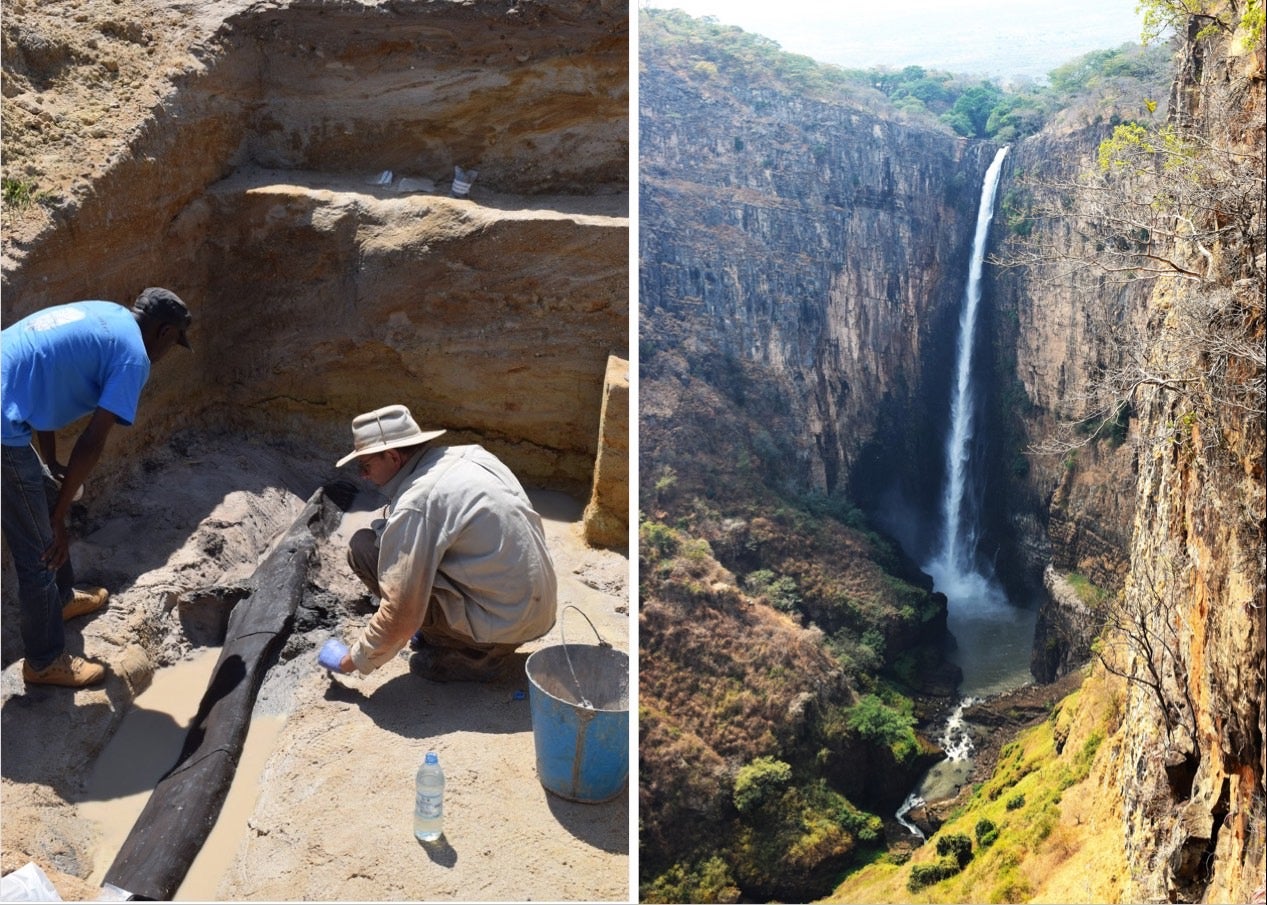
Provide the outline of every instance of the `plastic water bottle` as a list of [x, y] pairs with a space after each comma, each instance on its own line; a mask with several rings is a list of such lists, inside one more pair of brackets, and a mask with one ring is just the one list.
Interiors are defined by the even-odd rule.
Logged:
[[443, 800], [445, 780], [436, 752], [428, 752], [416, 775], [416, 791], [414, 817], [414, 836], [422, 842], [430, 842], [439, 839], [443, 831]]

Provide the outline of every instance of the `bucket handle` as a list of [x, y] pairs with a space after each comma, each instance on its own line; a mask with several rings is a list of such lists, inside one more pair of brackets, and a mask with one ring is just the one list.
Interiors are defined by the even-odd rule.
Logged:
[[[586, 697], [575, 674], [570, 658], [566, 636], [564, 619], [560, 616], [560, 633], [563, 643], [564, 654], [571, 674], [579, 696], [581, 706], [591, 710], [593, 706]], [[574, 605], [569, 604], [564, 607], [564, 616], [567, 610], [574, 610], [584, 618], [597, 638], [600, 648], [611, 648], [611, 643], [603, 639], [591, 620], [584, 612]]]

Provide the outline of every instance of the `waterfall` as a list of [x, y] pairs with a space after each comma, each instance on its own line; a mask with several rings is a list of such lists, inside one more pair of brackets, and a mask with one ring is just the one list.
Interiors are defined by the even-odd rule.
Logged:
[[979, 468], [972, 458], [979, 441], [973, 366], [976, 327], [981, 299], [981, 279], [1002, 165], [1008, 148], [998, 150], [984, 177], [974, 236], [967, 284], [959, 319], [955, 367], [951, 389], [949, 426], [945, 447], [945, 484], [942, 492], [940, 546], [923, 568], [948, 600], [948, 626], [957, 643], [955, 658], [963, 672], [962, 693], [978, 695], [1015, 687], [1028, 680], [1029, 646], [1032, 640], [1034, 613], [1013, 606], [991, 572], [982, 569], [978, 556], [980, 492], [976, 478]]
[[955, 367], [950, 407], [950, 426], [945, 447], [946, 477], [941, 510], [942, 517], [941, 548], [931, 565], [935, 581], [940, 573], [946, 586], [941, 589], [950, 597], [952, 589], [966, 584], [970, 597], [983, 588], [984, 580], [976, 565], [977, 539], [977, 510], [975, 489], [972, 485], [972, 451], [976, 429], [972, 363], [975, 342], [976, 322], [981, 295], [981, 280], [996, 192], [1004, 158], [1009, 148], [1005, 147], [998, 151], [985, 176], [976, 222], [966, 292], [960, 314]]
[[1028, 651], [1017, 648], [1016, 630], [1026, 628], [993, 576], [982, 571], [978, 559], [980, 489], [976, 486], [973, 453], [978, 438], [973, 363], [977, 315], [981, 299], [981, 279], [1000, 174], [1008, 148], [998, 150], [984, 178], [972, 248], [967, 285], [960, 314], [950, 405], [950, 423], [945, 446], [945, 481], [941, 503], [941, 543], [933, 558], [922, 566], [933, 579], [935, 588], [948, 597], [948, 624], [959, 646], [957, 659], [964, 672], [963, 691], [970, 693], [997, 690], [997, 686], [1022, 684], [1015, 680], [1018, 656], [1028, 660]]
[[977, 316], [981, 298], [981, 279], [998, 184], [1007, 147], [999, 149], [985, 175], [977, 216], [968, 279], [959, 320], [955, 365], [950, 398], [950, 423], [945, 446], [945, 485], [942, 491], [940, 545], [922, 569], [932, 576], [935, 589], [945, 594], [948, 602], [948, 627], [956, 642], [954, 658], [964, 673], [959, 692], [965, 695], [949, 718], [940, 744], [947, 758], [930, 769], [899, 810], [897, 818], [913, 835], [924, 836], [906, 817], [908, 811], [927, 802], [950, 797], [970, 776], [974, 741], [963, 719], [964, 710], [980, 695], [1017, 687], [1027, 681], [1035, 612], [1012, 606], [1000, 585], [979, 566], [978, 557], [980, 488], [976, 486], [973, 454], [977, 439], [976, 398], [972, 368]]

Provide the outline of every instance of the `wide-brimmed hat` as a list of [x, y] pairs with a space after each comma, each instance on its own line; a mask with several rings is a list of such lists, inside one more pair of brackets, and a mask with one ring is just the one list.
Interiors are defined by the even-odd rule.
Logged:
[[380, 452], [390, 449], [421, 444], [442, 435], [445, 429], [422, 431], [405, 405], [390, 405], [373, 411], [356, 416], [352, 423], [354, 450], [336, 463], [336, 467], [340, 467], [355, 458]]

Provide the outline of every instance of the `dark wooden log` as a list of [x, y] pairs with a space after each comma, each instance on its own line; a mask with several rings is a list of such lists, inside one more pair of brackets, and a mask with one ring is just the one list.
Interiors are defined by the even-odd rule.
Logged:
[[173, 898], [216, 821], [228, 793], [249, 727], [252, 709], [264, 677], [289, 634], [319, 539], [335, 527], [356, 491], [351, 485], [340, 481], [317, 490], [298, 517], [262, 561], [250, 581], [251, 594], [234, 605], [219, 659], [176, 764], [158, 783], [106, 875], [104, 882], [129, 894], [131, 900], [168, 901]]

